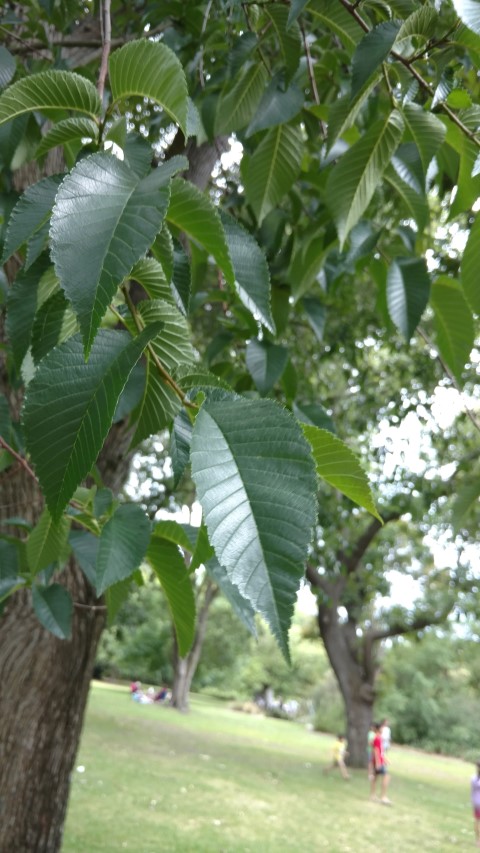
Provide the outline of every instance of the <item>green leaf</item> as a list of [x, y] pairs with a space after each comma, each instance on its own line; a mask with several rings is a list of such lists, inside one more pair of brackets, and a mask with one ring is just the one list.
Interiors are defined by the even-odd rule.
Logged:
[[327, 430], [306, 424], [301, 424], [303, 431], [311, 446], [318, 476], [358, 505], [365, 509], [380, 521], [382, 520], [376, 508], [366, 474], [356, 456], [344, 442]]
[[114, 102], [136, 96], [148, 99], [160, 105], [173, 119], [187, 136], [188, 89], [184, 71], [175, 53], [164, 44], [144, 39], [130, 42], [112, 53], [109, 59], [109, 78]]
[[263, 63], [259, 62], [251, 66], [243, 73], [233, 89], [222, 97], [219, 102], [216, 120], [215, 131], [217, 135], [226, 134], [241, 129], [250, 122], [258, 106], [265, 88], [268, 75]]
[[395, 110], [384, 120], [380, 120], [367, 130], [363, 137], [346, 152], [330, 173], [326, 185], [326, 199], [336, 224], [341, 249], [350, 231], [366, 210], [400, 140], [403, 132], [403, 121], [399, 112]]
[[476, 314], [480, 314], [480, 292], [479, 281], [480, 259], [480, 217], [478, 214], [471, 229], [464, 252], [461, 264], [461, 280], [466, 300], [472, 309]]
[[133, 341], [127, 333], [107, 330], [101, 330], [92, 348], [89, 361], [85, 364], [79, 335], [71, 338], [51, 351], [40, 364], [28, 388], [24, 406], [23, 419], [27, 447], [34, 465], [52, 517], [57, 520], [79, 484], [89, 472], [98, 455], [111, 424], [118, 399], [130, 373], [147, 344], [158, 331], [158, 327], [154, 325], [146, 329]]
[[366, 34], [358, 44], [352, 59], [352, 83], [351, 92], [353, 98], [357, 95], [382, 63], [386, 60], [395, 41], [401, 25], [396, 21], [384, 21], [376, 26]]
[[406, 212], [417, 224], [420, 234], [425, 227], [429, 219], [429, 210], [427, 198], [423, 193], [416, 192], [410, 185], [400, 178], [396, 171], [392, 167], [388, 167], [384, 175], [384, 179], [394, 190], [403, 203]]
[[152, 254], [162, 265], [167, 281], [171, 283], [174, 267], [174, 250], [173, 239], [167, 226], [164, 222], [161, 232], [157, 236], [151, 248]]
[[207, 562], [205, 567], [208, 574], [217, 585], [231, 606], [236, 615], [254, 637], [257, 635], [255, 616], [255, 612], [249, 600], [243, 596], [237, 586], [232, 583], [225, 568], [221, 566], [216, 558], [212, 558]]
[[304, 105], [304, 94], [298, 86], [292, 85], [285, 90], [278, 79], [273, 79], [268, 86], [248, 127], [246, 133], [247, 138], [260, 131], [265, 130], [290, 121], [300, 112]]
[[167, 282], [162, 265], [155, 258], [141, 258], [135, 265], [129, 274], [129, 278], [138, 282], [143, 288], [151, 299], [160, 299], [169, 302], [173, 304], [174, 300], [170, 286]]
[[363, 31], [346, 9], [336, 0], [313, 0], [308, 5], [307, 10], [311, 15], [315, 24], [320, 23], [321, 28], [325, 25], [339, 36], [346, 50], [351, 54], [363, 35]]
[[247, 199], [253, 209], [259, 224], [265, 217], [282, 199], [290, 189], [299, 172], [303, 153], [303, 141], [299, 129], [285, 125], [280, 125], [268, 132], [250, 159], [244, 183]]
[[439, 16], [435, 8], [428, 4], [415, 9], [402, 23], [393, 47], [396, 52], [401, 52], [403, 56], [410, 56], [418, 51], [420, 41], [425, 44], [434, 35]]
[[43, 256], [26, 272], [21, 271], [17, 277], [13, 285], [9, 290], [7, 302], [7, 313], [6, 326], [13, 353], [15, 365], [19, 371], [24, 358], [29, 348], [37, 305], [37, 292], [40, 279], [49, 262], [47, 257]]
[[154, 537], [159, 537], [173, 543], [191, 554], [195, 548], [195, 542], [198, 535], [198, 528], [189, 528], [189, 531], [195, 531], [195, 536], [192, 540], [185, 529], [185, 526], [174, 520], [161, 520], [155, 524], [152, 535]]
[[4, 89], [10, 83], [14, 76], [16, 71], [16, 62], [14, 56], [4, 47], [0, 45], [0, 89]]
[[296, 21], [301, 14], [308, 2], [308, 0], [291, 0], [288, 17], [287, 27], [289, 27], [292, 23]]
[[430, 301], [434, 311], [437, 334], [437, 342], [441, 356], [457, 379], [460, 381], [463, 369], [469, 358], [474, 342], [474, 325], [472, 315], [459, 282], [442, 275], [434, 282]]
[[0, 124], [10, 120], [24, 113], [34, 111], [42, 112], [53, 109], [70, 110], [83, 113], [94, 119], [98, 116], [101, 110], [101, 102], [96, 87], [87, 79], [76, 73], [57, 70], [49, 70], [28, 76], [12, 84], [0, 97]]
[[478, 0], [452, 0], [456, 12], [459, 17], [466, 26], [478, 35], [480, 35], [480, 5]]
[[333, 104], [329, 107], [328, 120], [328, 130], [327, 134], [328, 144], [328, 149], [331, 149], [336, 141], [352, 126], [365, 103], [377, 85], [381, 77], [381, 71], [369, 79], [353, 98], [349, 95], [337, 98]]
[[417, 104], [411, 103], [406, 103], [403, 107], [403, 114], [406, 127], [418, 148], [423, 167], [424, 173], [426, 175], [428, 167], [431, 161], [444, 141], [446, 133], [445, 125], [433, 114], [425, 110]]
[[192, 424], [185, 410], [182, 408], [175, 418], [171, 435], [170, 448], [170, 453], [174, 478], [173, 487], [176, 488], [190, 460], [190, 449], [192, 430]]
[[306, 442], [297, 423], [289, 413], [269, 400], [248, 400], [227, 396], [218, 402], [211, 400], [205, 403], [197, 416], [193, 432], [191, 452], [192, 476], [196, 485], [210, 539], [220, 563], [225, 567], [232, 582], [268, 622], [284, 653], [288, 655], [287, 636], [303, 566], [316, 517], [314, 465]]
[[228, 283], [233, 284], [235, 276], [230, 258], [224, 233], [217, 210], [208, 197], [192, 184], [179, 178], [172, 180], [170, 205], [167, 214], [167, 220], [186, 233], [189, 237], [202, 246], [212, 255], [225, 276]]
[[0, 541], [0, 602], [11, 594], [17, 588], [24, 585], [25, 581], [20, 575], [19, 544], [21, 543], [9, 541], [1, 536]]
[[298, 420], [302, 423], [318, 427], [325, 430], [335, 433], [336, 431], [333, 421], [331, 417], [323, 406], [319, 403], [293, 403], [293, 412]]
[[207, 563], [213, 559], [216, 563], [215, 553], [213, 548], [209, 541], [207, 529], [202, 519], [202, 524], [198, 531], [195, 547], [189, 567], [190, 574], [193, 572], [203, 564], [207, 568]]
[[[186, 320], [175, 306], [159, 300], [139, 302], [138, 311], [148, 329], [151, 324], [161, 325], [161, 333], [152, 340], [152, 347], [161, 364], [170, 374], [179, 366], [193, 364], [195, 357], [190, 338], [190, 331]], [[137, 422], [133, 445], [158, 432], [173, 420], [180, 408], [181, 402], [177, 394], [159, 373], [150, 353], [147, 353], [147, 376], [143, 396], [134, 417]]]
[[[64, 176], [60, 174], [43, 179], [29, 187], [22, 195], [13, 210], [9, 220], [3, 251], [2, 264], [27, 241], [41, 229], [44, 224], [48, 222], [58, 188]], [[26, 268], [32, 264], [26, 264]]]
[[465, 520], [472, 506], [477, 502], [480, 495], [480, 482], [477, 478], [474, 482], [464, 484], [460, 487], [454, 501], [452, 508], [452, 524], [454, 533], [458, 533], [460, 529], [466, 525]]
[[317, 339], [321, 343], [323, 340], [323, 335], [326, 319], [325, 305], [317, 297], [312, 296], [308, 297], [304, 297], [302, 301], [305, 312], [309, 323]]
[[228, 214], [221, 212], [221, 219], [229, 253], [233, 266], [235, 278], [235, 287], [242, 302], [251, 312], [258, 319], [274, 334], [275, 326], [271, 312], [270, 299], [270, 276], [265, 255], [252, 235]]
[[82, 159], [63, 182], [58, 192], [51, 222], [52, 257], [58, 278], [79, 320], [87, 355], [106, 309], [119, 285], [150, 246], [161, 227], [169, 200], [168, 183], [171, 171], [160, 166], [144, 179], [140, 179], [126, 164], [107, 154], [101, 153]]
[[156, 574], [166, 595], [175, 628], [180, 655], [184, 657], [192, 646], [195, 634], [195, 603], [191, 579], [177, 546], [173, 543], [163, 538], [153, 535], [151, 539], [147, 554], [147, 558]]
[[277, 37], [285, 66], [288, 80], [294, 75], [299, 65], [302, 49], [301, 33], [298, 24], [290, 18], [288, 7], [278, 4], [265, 5], [265, 12], [267, 16], [271, 21]]
[[265, 340], [252, 339], [247, 345], [246, 350], [246, 364], [249, 372], [259, 392], [263, 395], [268, 393], [280, 378], [286, 366], [288, 359], [288, 350], [284, 347]]
[[99, 543], [99, 538], [91, 533], [83, 530], [71, 530], [69, 537], [69, 542], [76, 560], [92, 587], [95, 588], [96, 582], [96, 565]]
[[172, 287], [177, 305], [182, 312], [187, 314], [189, 309], [191, 290], [191, 272], [189, 258], [182, 245], [177, 241], [174, 242], [174, 264], [172, 282]]
[[34, 576], [51, 564], [60, 560], [64, 554], [70, 528], [71, 520], [65, 517], [60, 518], [59, 523], [54, 523], [48, 509], [45, 507], [38, 522], [28, 537], [26, 544], [26, 554], [30, 573]]
[[127, 503], [119, 506], [113, 515], [105, 524], [100, 537], [96, 563], [96, 589], [98, 597], [109, 587], [131, 576], [140, 565], [147, 551], [150, 538], [150, 522], [141, 507], [136, 504]]
[[31, 347], [33, 360], [36, 364], [55, 346], [70, 337], [78, 331], [78, 326], [76, 318], [69, 306], [62, 291], [57, 291], [41, 306], [36, 315], [33, 326]]
[[67, 590], [59, 584], [53, 584], [49, 586], [44, 586], [34, 585], [32, 588], [32, 598], [33, 608], [36, 615], [41, 624], [51, 633], [55, 636], [61, 639], [70, 639], [71, 635], [71, 626], [73, 610], [73, 605], [71, 597]]
[[408, 342], [411, 338], [427, 305], [430, 293], [430, 277], [424, 259], [416, 258], [400, 258], [393, 261], [389, 267], [387, 279], [387, 301], [389, 314], [393, 322]]
[[36, 151], [36, 156], [41, 157], [54, 147], [78, 140], [86, 139], [97, 142], [99, 129], [97, 124], [90, 119], [84, 118], [70, 118], [59, 122], [45, 134]]

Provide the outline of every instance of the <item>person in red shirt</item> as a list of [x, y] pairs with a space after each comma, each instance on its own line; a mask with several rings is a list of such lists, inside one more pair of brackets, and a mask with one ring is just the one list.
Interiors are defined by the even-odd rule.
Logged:
[[387, 790], [389, 782], [389, 776], [387, 766], [387, 761], [384, 750], [382, 741], [380, 724], [375, 724], [374, 731], [375, 732], [372, 744], [372, 767], [370, 795], [371, 799], [377, 801], [376, 790], [377, 784], [377, 780], [381, 778], [380, 803], [390, 806], [391, 802], [387, 797]]

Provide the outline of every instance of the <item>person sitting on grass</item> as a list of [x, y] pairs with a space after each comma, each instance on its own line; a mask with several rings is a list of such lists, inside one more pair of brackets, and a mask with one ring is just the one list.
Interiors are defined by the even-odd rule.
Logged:
[[476, 846], [480, 848], [480, 758], [476, 764], [476, 773], [471, 780], [471, 800], [474, 816], [474, 825]]
[[347, 755], [345, 739], [344, 734], [339, 734], [333, 748], [333, 762], [323, 770], [325, 774], [338, 767], [343, 778], [348, 780], [350, 777], [345, 764], [345, 759]]
[[391, 801], [387, 797], [387, 790], [389, 782], [389, 776], [387, 768], [387, 760], [384, 752], [381, 734], [381, 728], [380, 724], [375, 724], [375, 734], [372, 746], [373, 753], [372, 762], [372, 771], [370, 791], [370, 800], [378, 801], [376, 794], [377, 779], [381, 779], [380, 803], [387, 805], [391, 805]]

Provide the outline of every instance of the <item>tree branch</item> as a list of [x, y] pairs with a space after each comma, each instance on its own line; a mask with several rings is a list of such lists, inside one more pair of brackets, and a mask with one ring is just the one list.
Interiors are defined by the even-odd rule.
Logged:
[[[374, 538], [382, 527], [381, 522], [374, 517], [364, 532], [358, 539], [349, 555], [342, 549], [337, 550], [337, 558], [345, 568], [349, 575], [355, 572], [360, 562]], [[403, 513], [399, 511], [394, 511], [383, 517], [383, 526], [390, 522], [398, 520]]]
[[102, 54], [101, 63], [97, 85], [98, 92], [102, 101], [105, 85], [108, 69], [108, 62], [111, 46], [111, 23], [110, 4], [111, 0], [101, 0], [100, 5], [100, 13], [102, 37]]

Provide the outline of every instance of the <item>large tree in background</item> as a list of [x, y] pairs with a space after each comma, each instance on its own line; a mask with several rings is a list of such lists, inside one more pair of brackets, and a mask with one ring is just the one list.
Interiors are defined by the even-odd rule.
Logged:
[[[116, 610], [144, 558], [159, 576], [173, 615], [182, 656], [193, 642], [195, 610], [189, 567], [208, 563], [213, 547], [219, 576], [267, 620], [285, 653], [295, 598], [307, 557], [324, 547], [315, 536], [317, 477], [374, 515], [373, 525], [358, 515], [358, 542], [381, 524], [363, 472], [343, 438], [358, 450], [366, 446], [359, 417], [380, 372], [366, 369], [358, 383], [341, 382], [341, 360], [333, 360], [331, 395], [311, 403], [320, 369], [327, 380], [331, 355], [367, 348], [383, 362], [386, 411], [392, 352], [410, 364], [411, 384], [419, 401], [423, 382], [430, 398], [433, 383], [416, 362], [420, 335], [431, 361], [436, 350], [451, 383], [468, 381], [479, 299], [477, 276], [480, 236], [473, 208], [480, 189], [478, 81], [480, 22], [475, 3], [364, 3], [335, 0], [285, 3], [91, 3], [3, 4], [0, 62], [0, 130], [3, 290], [0, 420], [1, 466], [1, 571], [0, 674], [2, 841], [5, 849], [58, 850], [94, 653], [107, 608]], [[189, 463], [206, 524], [195, 538], [178, 525], [152, 527], [140, 508], [116, 500], [135, 446], [167, 427], [176, 483]], [[232, 133], [242, 144], [237, 170], [217, 168], [211, 192], [202, 192]], [[342, 512], [354, 514], [350, 503], [325, 520], [338, 554], [344, 549]], [[466, 471], [457, 506], [458, 520], [479, 494]], [[467, 240], [461, 266], [448, 250], [448, 234]], [[437, 463], [451, 462], [449, 444]], [[179, 549], [192, 555], [188, 567]]]

